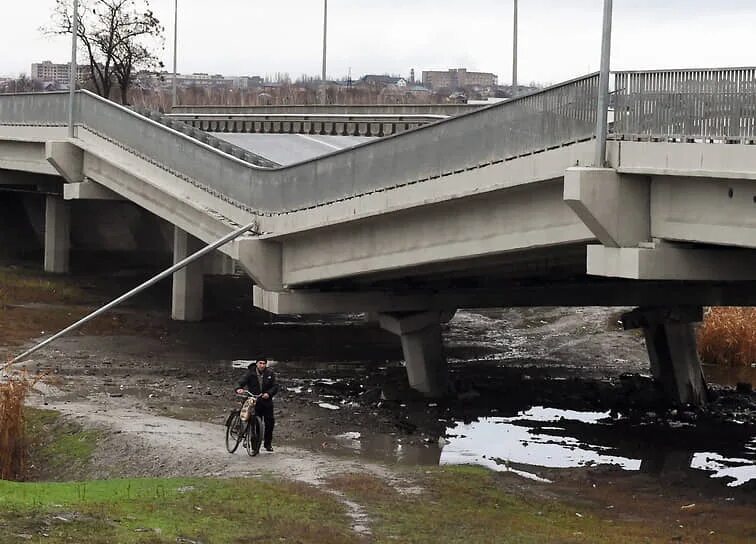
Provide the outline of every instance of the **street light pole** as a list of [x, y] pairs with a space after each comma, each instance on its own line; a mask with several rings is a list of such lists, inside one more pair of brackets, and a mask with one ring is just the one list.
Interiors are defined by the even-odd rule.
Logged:
[[517, 92], [517, 87], [518, 83], [517, 79], [518, 35], [518, 0], [514, 0], [514, 7], [513, 38], [513, 60], [512, 67], [513, 65], [512, 80], [512, 91], [515, 95]]
[[175, 0], [174, 15], [174, 38], [173, 73], [172, 96], [172, 110], [176, 107], [177, 103], [177, 40], [178, 18], [178, 0]]
[[322, 70], [321, 78], [322, 96], [321, 102], [325, 105], [327, 102], [327, 87], [326, 83], [327, 63], [327, 32], [328, 10], [328, 0], [324, 0], [324, 11], [323, 34], [323, 47]]
[[612, 21], [612, 0], [604, 0], [602, 43], [600, 72], [597, 107], [596, 144], [594, 163], [594, 167], [601, 168], [606, 166], [606, 148], [608, 123], [609, 88], [610, 66], [611, 31]]
[[79, 25], [79, 19], [78, 0], [73, 0], [72, 27], [72, 47], [69, 78], [69, 98], [68, 135], [71, 139], [75, 137], [74, 120], [74, 111], [76, 86], [78, 78], [77, 53], [77, 37]]
[[323, 35], [323, 48], [322, 71], [322, 81], [324, 84], [326, 80], [327, 62], [327, 32], [328, 10], [328, 0], [324, 0], [324, 12]]

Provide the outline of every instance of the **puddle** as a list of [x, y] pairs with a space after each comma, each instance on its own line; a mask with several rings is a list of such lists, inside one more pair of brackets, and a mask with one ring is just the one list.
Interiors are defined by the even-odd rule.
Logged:
[[756, 479], [756, 466], [752, 460], [742, 459], [729, 459], [715, 453], [707, 452], [694, 454], [691, 464], [691, 468], [711, 472], [711, 478], [726, 478], [730, 480], [726, 485], [729, 487], [736, 487]]
[[704, 365], [704, 373], [708, 382], [721, 385], [733, 387], [740, 383], [744, 383], [751, 384], [752, 387], [756, 388], [756, 366], [750, 366], [730, 367], [719, 365]]
[[[527, 477], [538, 478], [537, 468], [575, 468], [589, 466], [615, 466], [628, 471], [656, 472], [665, 465], [670, 469], [707, 473], [712, 478], [722, 478], [727, 486], [734, 487], [756, 480], [756, 437], [742, 447], [742, 457], [732, 457], [709, 451], [665, 451], [652, 442], [634, 447], [634, 454], [627, 455], [619, 439], [616, 447], [591, 444], [574, 436], [575, 430], [584, 425], [610, 427], [613, 423], [608, 412], [582, 412], [539, 407], [534, 407], [510, 418], [498, 417], [483, 418], [469, 424], [459, 423], [447, 430], [448, 440], [441, 453], [440, 464], [476, 464], [498, 471], [512, 471]], [[646, 451], [649, 456], [637, 455], [637, 449]], [[524, 471], [522, 467], [533, 467], [533, 471]], [[569, 429], [559, 424], [569, 424]]]
[[347, 432], [333, 437], [333, 448], [385, 462], [415, 465], [442, 465], [473, 464], [543, 482], [550, 482], [541, 474], [543, 469], [568, 469], [586, 467], [611, 466], [627, 471], [657, 474], [679, 470], [692, 479], [708, 478], [721, 480], [724, 485], [734, 488], [756, 480], [756, 436], [744, 444], [717, 444], [718, 451], [711, 451], [711, 442], [703, 442], [700, 451], [680, 449], [666, 449], [655, 442], [653, 436], [643, 439], [626, 437], [609, 412], [591, 412], [559, 409], [537, 406], [521, 411], [514, 417], [487, 417], [468, 423], [458, 422], [447, 428], [446, 437], [420, 445], [403, 443], [394, 435]]
[[556, 434], [566, 430], [557, 425], [532, 427], [532, 423], [558, 423], [562, 421], [575, 421], [587, 424], [596, 424], [609, 418], [609, 412], [581, 412], [538, 407], [534, 407], [511, 418], [491, 417], [467, 424], [458, 424], [446, 431], [449, 441], [441, 451], [440, 464], [476, 464], [498, 471], [512, 471], [533, 479], [542, 479], [536, 474], [515, 468], [511, 465], [550, 468], [571, 468], [602, 465], [615, 465], [627, 470], [640, 470], [641, 460], [621, 456], [612, 448], [587, 445], [576, 438]]

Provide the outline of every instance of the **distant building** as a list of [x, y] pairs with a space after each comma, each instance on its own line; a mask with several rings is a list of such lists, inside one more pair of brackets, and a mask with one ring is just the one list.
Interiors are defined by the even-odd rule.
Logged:
[[[264, 82], [263, 78], [259, 76], [236, 76], [228, 77], [221, 74], [195, 73], [190, 74], [176, 74], [176, 84], [178, 88], [195, 87], [223, 87], [235, 89], [247, 89], [256, 88], [262, 86]], [[160, 75], [165, 87], [172, 87], [174, 77], [173, 73], [164, 72]]]
[[498, 76], [492, 73], [476, 72], [470, 72], [463, 68], [458, 68], [445, 71], [422, 71], [422, 82], [425, 87], [435, 90], [444, 88], [453, 90], [460, 89], [472, 86], [479, 86], [483, 87], [496, 86], [498, 83]]
[[259, 76], [240, 76], [236, 77], [232, 77], [232, 86], [237, 89], [246, 89], [255, 88], [263, 86], [264, 82], [263, 78]]
[[[70, 63], [61, 64], [53, 63], [50, 60], [39, 63], [31, 63], [31, 69], [30, 78], [47, 82], [60, 83], [68, 83], [70, 75]], [[77, 77], [79, 82], [88, 81], [91, 77], [91, 68], [88, 63], [83, 65], [77, 65]]]
[[360, 79], [359, 83], [366, 85], [378, 87], [384, 87], [390, 85], [395, 85], [403, 88], [407, 83], [405, 79], [398, 76], [367, 74]]
[[[226, 78], [221, 74], [211, 75], [207, 73], [194, 73], [190, 74], [177, 74], [175, 77], [177, 87], [185, 87], [194, 86], [203, 87], [222, 86], [227, 84]], [[174, 74], [170, 73], [165, 73], [163, 77], [165, 86], [169, 87], [173, 86]]]

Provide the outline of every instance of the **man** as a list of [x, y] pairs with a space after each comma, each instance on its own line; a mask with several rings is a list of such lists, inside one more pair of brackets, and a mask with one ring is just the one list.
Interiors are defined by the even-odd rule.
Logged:
[[278, 390], [275, 375], [271, 370], [267, 368], [267, 360], [263, 358], [259, 358], [255, 364], [248, 367], [249, 372], [245, 376], [239, 383], [236, 390], [237, 394], [243, 394], [245, 389], [256, 395], [260, 395], [256, 404], [256, 414], [263, 417], [265, 427], [264, 436], [264, 447], [266, 451], [272, 452], [272, 438], [275, 421], [273, 407], [273, 398]]

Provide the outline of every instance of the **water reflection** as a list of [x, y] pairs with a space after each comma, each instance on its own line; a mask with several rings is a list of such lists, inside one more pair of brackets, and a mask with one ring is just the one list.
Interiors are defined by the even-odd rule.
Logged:
[[731, 367], [720, 365], [704, 365], [704, 373], [708, 382], [721, 385], [733, 387], [740, 383], [751, 384], [752, 387], [756, 387], [756, 367], [752, 366], [741, 366]]
[[440, 464], [476, 464], [498, 471], [514, 472], [530, 478], [541, 479], [537, 474], [538, 468], [572, 468], [588, 466], [611, 465], [630, 471], [643, 471], [657, 474], [677, 470], [706, 472], [713, 478], [724, 478], [729, 486], [738, 486], [756, 479], [756, 438], [742, 448], [742, 457], [728, 457], [719, 453], [678, 450], [665, 450], [650, 443], [625, 449], [617, 439], [617, 446], [600, 446], [571, 435], [583, 425], [611, 427], [612, 423], [608, 412], [580, 412], [539, 407], [534, 407], [510, 418], [498, 417], [483, 418], [471, 423], [457, 423], [448, 430], [448, 441], [441, 453]]

